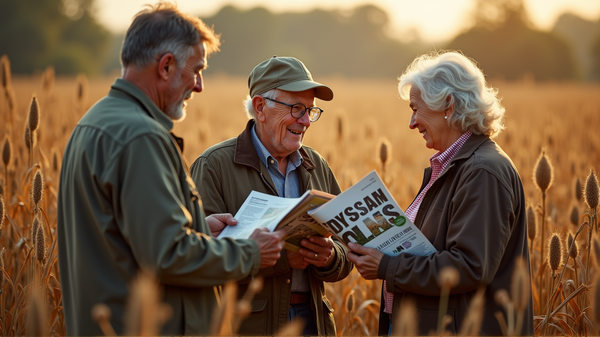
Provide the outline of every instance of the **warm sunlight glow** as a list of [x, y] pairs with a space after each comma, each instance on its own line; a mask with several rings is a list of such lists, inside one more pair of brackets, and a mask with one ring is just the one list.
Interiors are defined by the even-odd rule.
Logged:
[[[338, 8], [347, 10], [366, 3], [375, 4], [388, 12], [390, 19], [390, 34], [402, 40], [408, 40], [418, 37], [428, 43], [446, 41], [471, 25], [469, 15], [474, 5], [474, 0], [425, 0], [419, 1], [397, 0], [329, 0], [325, 1], [319, 0], [286, 1], [274, 0], [215, 0], [211, 1], [179, 0], [177, 2], [182, 10], [204, 17], [211, 16], [223, 6], [229, 4], [245, 9], [260, 6], [266, 7], [275, 12], [296, 11], [307, 11], [314, 8], [331, 9]], [[525, 4], [533, 24], [541, 30], [550, 30], [558, 17], [565, 12], [572, 12], [588, 20], [598, 20], [600, 16], [600, 1], [594, 0], [525, 0]], [[152, 3], [148, 0], [98, 0], [96, 4], [97, 12], [100, 22], [114, 32], [122, 32], [127, 28], [133, 15], [145, 4]]]

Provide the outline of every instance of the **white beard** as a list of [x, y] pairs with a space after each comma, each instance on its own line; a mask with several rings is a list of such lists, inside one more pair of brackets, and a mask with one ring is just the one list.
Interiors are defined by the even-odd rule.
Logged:
[[184, 106], [183, 100], [174, 105], [169, 107], [165, 113], [173, 122], [180, 122], [184, 120], [186, 116], [186, 109]]

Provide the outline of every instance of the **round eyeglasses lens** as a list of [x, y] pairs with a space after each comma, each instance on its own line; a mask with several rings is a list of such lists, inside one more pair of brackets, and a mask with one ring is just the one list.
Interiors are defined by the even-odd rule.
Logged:
[[309, 116], [311, 121], [314, 122], [318, 120], [321, 114], [321, 110], [320, 109], [315, 107], [316, 108], [311, 108], [309, 112]]
[[304, 114], [306, 110], [306, 107], [302, 104], [294, 104], [291, 108], [291, 112], [293, 117], [297, 118], [301, 118]]

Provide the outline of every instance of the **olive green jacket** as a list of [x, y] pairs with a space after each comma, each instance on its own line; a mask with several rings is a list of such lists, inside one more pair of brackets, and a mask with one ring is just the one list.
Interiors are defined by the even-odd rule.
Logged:
[[[250, 131], [255, 122], [250, 119], [245, 130], [236, 138], [229, 139], [206, 150], [191, 166], [191, 174], [199, 189], [207, 214], [218, 213], [236, 213], [252, 190], [277, 196], [276, 189], [267, 169], [260, 160], [252, 142]], [[244, 321], [239, 331], [241, 335], [275, 335], [288, 321], [288, 314], [290, 299], [292, 270], [288, 264], [284, 249], [282, 256], [274, 267], [261, 269], [259, 274], [265, 276], [265, 283], [262, 291], [256, 295], [252, 303], [252, 313]], [[345, 278], [354, 267], [346, 258], [347, 248], [335, 241], [336, 258], [331, 267], [325, 270], [309, 265], [309, 277], [312, 297], [316, 312], [317, 327], [320, 335], [336, 335], [335, 326], [332, 313], [333, 309], [325, 294], [323, 281], [334, 282]], [[336, 179], [326, 161], [315, 151], [309, 147], [304, 146], [299, 150], [303, 160], [302, 165], [297, 169], [302, 193], [311, 188], [338, 195], [341, 191]], [[241, 297], [247, 288], [247, 282], [241, 282], [238, 292]]]
[[162, 288], [163, 300], [171, 307], [173, 314], [160, 333], [164, 335], [207, 334], [216, 303], [215, 286], [257, 274], [260, 264], [260, 256], [257, 244], [252, 240], [213, 239], [210, 234], [195, 186], [188, 173], [176, 143], [169, 132], [173, 125], [170, 119], [138, 88], [125, 80], [117, 79], [107, 96], [92, 107], [77, 124], [65, 149], [58, 195], [58, 213], [57, 228], [59, 263], [67, 335], [103, 335], [98, 324], [91, 319], [91, 308], [98, 303], [106, 303], [112, 312], [111, 323], [117, 333], [124, 333], [124, 312], [131, 282], [141, 268], [154, 272]]
[[[396, 257], [384, 256], [378, 268], [378, 277], [387, 281], [387, 291], [394, 292], [393, 315], [399, 313], [402, 300], [410, 297], [416, 302], [419, 330], [418, 335], [428, 335], [431, 330], [436, 331], [441, 289], [439, 284], [440, 270], [447, 266], [455, 267], [459, 274], [458, 283], [450, 290], [447, 313], [453, 320], [447, 327], [451, 334], [457, 335], [467, 315], [469, 305], [478, 289], [483, 288], [485, 301], [480, 335], [504, 335], [496, 316], [496, 312], [507, 314], [503, 307], [497, 304], [494, 297], [498, 290], [504, 289], [510, 292], [512, 278], [517, 259], [523, 258], [529, 271], [529, 262], [526, 219], [526, 207], [523, 189], [519, 175], [511, 160], [496, 143], [486, 136], [472, 134], [426, 193], [417, 213], [415, 224], [438, 251], [430, 256], [415, 256], [404, 254]], [[521, 334], [533, 335], [533, 313], [531, 296], [525, 299], [524, 319]], [[379, 335], [388, 334], [389, 315], [383, 313], [384, 304], [382, 299]], [[432, 170], [426, 168], [421, 191], [430, 181]]]

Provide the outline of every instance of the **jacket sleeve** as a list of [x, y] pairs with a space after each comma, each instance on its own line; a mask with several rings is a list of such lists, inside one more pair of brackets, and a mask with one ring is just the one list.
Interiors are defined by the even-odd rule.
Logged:
[[316, 278], [322, 281], [327, 282], [336, 282], [345, 278], [350, 273], [353, 268], [353, 265], [346, 257], [347, 252], [350, 250], [338, 241], [334, 239], [334, 249], [335, 259], [332, 264], [332, 265], [326, 268], [320, 268], [313, 265], [310, 266]]
[[[204, 209], [207, 215], [218, 213], [236, 213], [229, 210], [225, 201], [221, 187], [222, 176], [221, 171], [213, 161], [209, 158], [201, 155], [192, 165], [190, 169], [192, 178], [198, 187], [202, 200]], [[259, 269], [257, 276], [269, 277], [289, 272], [291, 270], [287, 263], [288, 262], [283, 251], [282, 256], [277, 262], [275, 266]], [[248, 277], [240, 282], [242, 283], [249, 282], [252, 277]], [[258, 250], [255, 254], [260, 263], [260, 253]]]
[[430, 296], [439, 296], [441, 289], [439, 285], [439, 271], [446, 266], [453, 266], [458, 270], [460, 277], [459, 283], [451, 290], [451, 294], [473, 291], [490, 283], [495, 275], [507, 245], [515, 218], [513, 207], [515, 200], [510, 188], [502, 183], [494, 174], [483, 168], [478, 168], [463, 176], [464, 181], [460, 183], [448, 206], [446, 242], [445, 249], [425, 257], [405, 254], [395, 257], [384, 257], [378, 269], [378, 276], [387, 281], [387, 290], [391, 292], [408, 292]]
[[223, 196], [223, 192], [221, 186], [222, 177], [221, 176], [221, 172], [214, 167], [215, 164], [209, 161], [208, 157], [200, 156], [194, 162], [190, 168], [190, 174], [194, 182], [198, 188], [198, 191], [201, 196], [203, 208], [206, 214], [209, 215], [217, 213], [228, 213], [227, 206]]
[[[215, 239], [206, 233], [201, 233], [193, 229], [194, 218], [188, 209], [189, 196], [185, 196], [179, 178], [183, 168], [173, 143], [168, 139], [155, 135], [146, 135], [135, 140], [122, 150], [112, 167], [107, 170], [109, 177], [105, 177], [108, 185], [119, 186], [112, 189], [113, 206], [122, 235], [127, 242], [127, 247], [140, 267], [152, 269], [162, 283], [180, 286], [198, 287], [220, 285], [229, 280], [237, 280], [256, 273], [260, 264], [257, 244], [252, 240]], [[201, 210], [196, 221], [200, 222], [200, 228], [208, 229]], [[107, 216], [114, 210], [107, 210]]]

